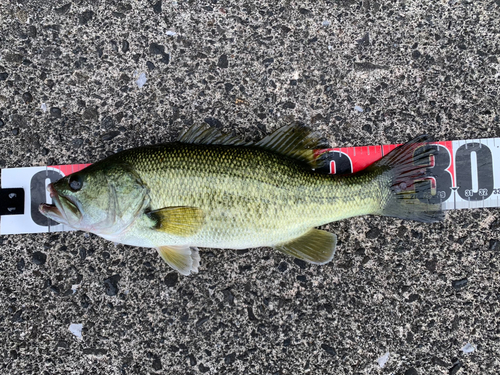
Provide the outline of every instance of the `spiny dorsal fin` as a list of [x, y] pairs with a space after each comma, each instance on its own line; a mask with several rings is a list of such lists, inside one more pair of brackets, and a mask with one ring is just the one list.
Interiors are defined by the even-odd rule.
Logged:
[[160, 231], [178, 236], [186, 237], [196, 234], [204, 223], [204, 211], [195, 207], [180, 206], [178, 207], [167, 207], [146, 213], [147, 216], [155, 222], [154, 229]]
[[275, 249], [293, 257], [315, 264], [325, 264], [332, 260], [335, 252], [337, 237], [332, 233], [316, 229], [312, 229], [305, 234], [286, 243], [275, 246]]
[[325, 157], [316, 155], [314, 149], [319, 149], [327, 147], [317, 133], [313, 132], [305, 126], [300, 124], [294, 124], [282, 127], [264, 138], [255, 144], [249, 143], [228, 134], [223, 134], [218, 130], [205, 124], [195, 124], [188, 129], [179, 139], [181, 143], [244, 146], [255, 146], [300, 160], [307, 163], [314, 169], [321, 168], [325, 162]]
[[324, 162], [324, 158], [315, 158], [314, 149], [326, 148], [323, 141], [317, 133], [313, 132], [304, 125], [298, 124], [292, 124], [281, 128], [259, 141], [255, 145], [274, 152], [307, 162], [313, 168], [320, 168]]
[[190, 127], [186, 132], [181, 135], [178, 141], [182, 143], [199, 144], [226, 145], [246, 145], [247, 143], [240, 139], [229, 134], [223, 134], [218, 130], [206, 124], [195, 124]]

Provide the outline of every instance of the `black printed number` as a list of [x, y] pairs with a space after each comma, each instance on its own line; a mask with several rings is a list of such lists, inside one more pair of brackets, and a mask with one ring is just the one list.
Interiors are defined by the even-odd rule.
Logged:
[[345, 154], [337, 151], [333, 151], [328, 153], [327, 157], [327, 161], [324, 166], [319, 171], [332, 174], [345, 174], [352, 173], [352, 164], [350, 158]]
[[50, 179], [50, 182], [54, 182], [60, 179], [63, 175], [57, 171], [51, 170], [46, 171], [41, 171], [32, 176], [30, 187], [31, 195], [31, 217], [33, 221], [38, 225], [43, 226], [51, 226], [59, 224], [52, 220], [47, 218], [40, 213], [38, 209], [39, 205], [46, 202], [46, 179]]
[[[447, 200], [451, 196], [452, 176], [447, 170], [450, 166], [451, 161], [451, 157], [447, 148], [443, 146], [431, 144], [422, 146], [416, 149], [414, 153], [414, 158], [417, 159], [417, 156], [425, 152], [430, 152], [434, 159], [434, 165], [427, 168], [427, 175], [429, 178], [425, 181], [421, 182], [417, 192], [418, 199], [426, 203], [437, 204]], [[427, 164], [430, 162], [422, 159], [422, 164]], [[432, 188], [434, 183], [435, 190]], [[436, 192], [431, 194], [433, 190]]]
[[[474, 201], [486, 199], [494, 193], [493, 184], [493, 166], [491, 150], [487, 147], [478, 143], [469, 143], [458, 148], [455, 156], [456, 170], [456, 177], [458, 189], [457, 192], [462, 199], [470, 200]], [[477, 167], [477, 191], [473, 191], [473, 180], [472, 169]], [[475, 153], [476, 165], [472, 165], [472, 153]]]

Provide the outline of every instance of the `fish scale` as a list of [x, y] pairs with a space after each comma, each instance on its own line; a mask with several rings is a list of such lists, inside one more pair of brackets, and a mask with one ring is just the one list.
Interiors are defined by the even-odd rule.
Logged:
[[[204, 247], [218, 247], [243, 248], [277, 244], [304, 233], [312, 227], [340, 219], [346, 215], [371, 213], [378, 206], [378, 200], [372, 186], [367, 185], [374, 178], [368, 174], [344, 178], [316, 173], [305, 164], [269, 151], [255, 148], [234, 148], [230, 146], [222, 146], [173, 144], [157, 147], [146, 147], [119, 154], [122, 160], [135, 166], [136, 171], [150, 191], [151, 209], [175, 206], [195, 206], [206, 212], [204, 227], [195, 236], [187, 238], [160, 233], [161, 241], [172, 244], [191, 244]], [[366, 191], [367, 195], [359, 194], [361, 184]]]

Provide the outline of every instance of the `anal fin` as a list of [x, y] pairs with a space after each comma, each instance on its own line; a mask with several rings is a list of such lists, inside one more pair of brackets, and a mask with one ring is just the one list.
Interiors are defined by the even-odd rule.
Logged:
[[337, 241], [336, 235], [322, 230], [312, 229], [305, 234], [286, 243], [275, 246], [275, 249], [293, 257], [315, 264], [325, 264], [332, 260], [334, 255]]
[[199, 255], [198, 248], [194, 247], [184, 246], [160, 246], [156, 248], [160, 255], [164, 260], [169, 265], [180, 273], [187, 276], [191, 273], [197, 273], [200, 261], [200, 257]]

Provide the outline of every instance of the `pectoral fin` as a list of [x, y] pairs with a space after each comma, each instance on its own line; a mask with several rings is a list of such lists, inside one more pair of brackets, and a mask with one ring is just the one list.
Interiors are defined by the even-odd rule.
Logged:
[[204, 220], [204, 213], [201, 209], [194, 207], [178, 206], [180, 207], [167, 207], [146, 213], [155, 223], [153, 228], [156, 230], [165, 232], [170, 234], [184, 237], [193, 235], [199, 231], [203, 224]]
[[296, 238], [289, 242], [275, 246], [276, 249], [286, 254], [305, 261], [316, 264], [325, 264], [332, 260], [335, 252], [337, 237], [333, 234], [322, 230], [312, 229], [310, 231], [300, 237]]
[[164, 260], [168, 264], [174, 269], [180, 273], [187, 276], [191, 273], [197, 273], [199, 265], [200, 259], [199, 253], [197, 247], [179, 246], [161, 246], [156, 249], [160, 255]]

